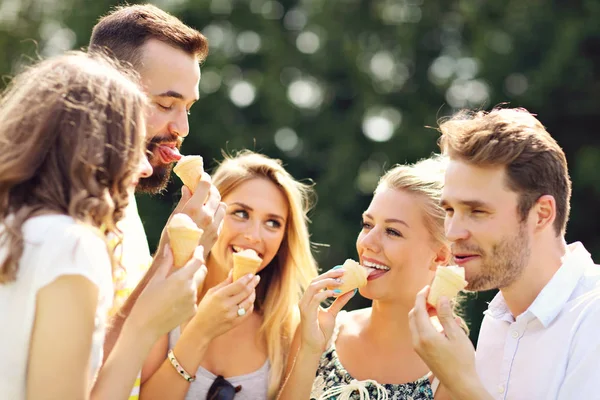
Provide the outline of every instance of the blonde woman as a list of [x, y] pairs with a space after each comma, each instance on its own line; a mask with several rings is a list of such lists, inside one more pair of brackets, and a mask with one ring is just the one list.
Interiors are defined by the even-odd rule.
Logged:
[[[279, 390], [291, 341], [299, 320], [297, 305], [304, 290], [317, 274], [316, 264], [311, 253], [307, 222], [311, 191], [310, 187], [297, 181], [284, 169], [279, 161], [245, 150], [234, 157], [227, 157], [214, 173], [213, 180], [227, 206], [221, 232], [207, 259], [208, 274], [199, 299], [198, 312], [188, 323], [173, 331], [156, 345], [152, 356], [147, 361], [142, 374], [141, 399], [202, 399], [217, 395], [238, 400], [273, 399]], [[231, 274], [233, 254], [244, 249], [254, 249], [263, 260], [258, 273], [232, 282]]]
[[[106, 362], [100, 369], [106, 321], [114, 295], [112, 275], [118, 266], [107, 244], [107, 236], [119, 236], [116, 224], [122, 217], [134, 186], [139, 179], [150, 175], [152, 170], [144, 154], [146, 97], [139, 88], [133, 75], [125, 76], [125, 71], [102, 57], [75, 52], [41, 62], [15, 77], [0, 99], [0, 270], [0, 397], [13, 400], [34, 399], [113, 399], [126, 397], [145, 358], [157, 338], [193, 313], [196, 281], [180, 276], [176, 286], [181, 294], [176, 303], [164, 302], [151, 283]], [[173, 309], [174, 304], [187, 313], [179, 320], [180, 312], [167, 315], [161, 306]], [[162, 275], [166, 273], [171, 264], [166, 263], [161, 267]]]
[[423, 400], [444, 398], [443, 390], [438, 390], [436, 381], [425, 364], [413, 349], [408, 322], [408, 315], [418, 291], [432, 280], [437, 266], [447, 264], [450, 253], [443, 229], [444, 213], [439, 204], [445, 162], [441, 159], [426, 159], [412, 166], [403, 165], [393, 168], [381, 178], [369, 207], [362, 216], [362, 228], [357, 239], [356, 246], [361, 265], [371, 267], [367, 285], [359, 290], [361, 295], [373, 301], [372, 307], [350, 312], [340, 311], [353, 294], [340, 295], [327, 311], [320, 308], [320, 302], [335, 295], [334, 289], [344, 280], [343, 269], [330, 270], [312, 281], [300, 304], [302, 319], [288, 364], [289, 376], [280, 395], [281, 400], [300, 399], [338, 399], [367, 400], [400, 399]]

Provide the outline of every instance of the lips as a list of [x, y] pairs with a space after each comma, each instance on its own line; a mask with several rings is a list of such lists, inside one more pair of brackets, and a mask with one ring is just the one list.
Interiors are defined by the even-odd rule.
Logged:
[[454, 260], [457, 265], [463, 265], [480, 257], [479, 255], [475, 254], [468, 254], [462, 253], [464, 254], [454, 254], [453, 256]]
[[158, 153], [161, 160], [164, 164], [169, 164], [178, 161], [182, 156], [177, 148], [175, 143], [164, 143], [157, 145], [156, 150]]

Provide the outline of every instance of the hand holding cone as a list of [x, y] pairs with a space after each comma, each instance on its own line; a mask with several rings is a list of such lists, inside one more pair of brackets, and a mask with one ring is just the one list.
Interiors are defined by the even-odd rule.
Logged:
[[246, 249], [244, 250], [233, 254], [233, 280], [235, 281], [240, 278], [247, 274], [256, 274], [262, 262], [262, 260], [254, 250], [250, 249]]
[[364, 287], [367, 283], [367, 278], [369, 273], [368, 269], [362, 266], [358, 263], [351, 259], [347, 259], [341, 267], [344, 269], [344, 273], [341, 278], [343, 282], [341, 286], [329, 288], [327, 289], [332, 290], [337, 289], [343, 294], [358, 288]]
[[444, 296], [452, 300], [457, 295], [459, 291], [465, 288], [468, 282], [465, 279], [465, 273], [464, 268], [457, 266], [451, 266], [445, 267], [437, 266], [436, 274], [432, 283], [428, 297], [427, 302], [433, 306], [436, 307], [440, 297]]
[[173, 253], [175, 268], [179, 268], [186, 264], [191, 258], [196, 248], [203, 233], [203, 230], [197, 227], [197, 226], [188, 215], [180, 213], [173, 215], [167, 227], [167, 229], [170, 241], [170, 245]]
[[203, 172], [203, 160], [201, 156], [182, 156], [181, 158], [174, 168], [173, 171], [177, 174], [184, 184], [184, 185], [188, 187], [192, 193], [195, 189], [202, 176]]

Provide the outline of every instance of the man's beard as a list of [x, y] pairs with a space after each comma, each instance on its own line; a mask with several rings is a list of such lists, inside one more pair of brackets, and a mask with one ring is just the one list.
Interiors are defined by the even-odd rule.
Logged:
[[516, 235], [506, 237], [492, 246], [490, 254], [486, 254], [480, 247], [471, 248], [467, 247], [465, 248], [461, 247], [459, 251], [473, 251], [480, 255], [481, 259], [480, 272], [476, 275], [469, 276], [469, 281], [466, 289], [473, 291], [480, 291], [505, 288], [515, 282], [522, 274], [529, 260], [531, 251], [525, 223], [520, 223], [518, 231]]
[[176, 136], [172, 136], [167, 138], [163, 137], [154, 137], [147, 145], [148, 155], [148, 159], [153, 169], [153, 172], [151, 176], [146, 178], [141, 178], [136, 186], [136, 193], [158, 194], [165, 190], [168, 184], [173, 167], [173, 163], [164, 164], [160, 157], [155, 155], [155, 150], [161, 143], [170, 142], [176, 142], [177, 149], [181, 148], [182, 139]]
[[170, 175], [174, 164], [162, 164], [162, 163], [156, 166], [153, 166], [153, 171], [152, 175], [146, 178], [141, 178], [138, 183], [136, 187], [136, 193], [158, 194], [165, 190], [167, 186], [170, 179]]

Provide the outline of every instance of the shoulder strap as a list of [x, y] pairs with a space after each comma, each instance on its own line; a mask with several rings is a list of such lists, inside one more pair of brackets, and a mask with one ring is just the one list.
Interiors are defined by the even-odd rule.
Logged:
[[335, 343], [339, 334], [339, 332], [344, 320], [347, 315], [347, 311], [343, 310], [341, 310], [338, 314], [336, 318], [335, 326], [331, 337], [327, 347], [329, 348], [331, 346]]
[[435, 396], [437, 390], [439, 386], [440, 382], [438, 378], [434, 376], [432, 382], [431, 381], [431, 386], [432, 394]]

